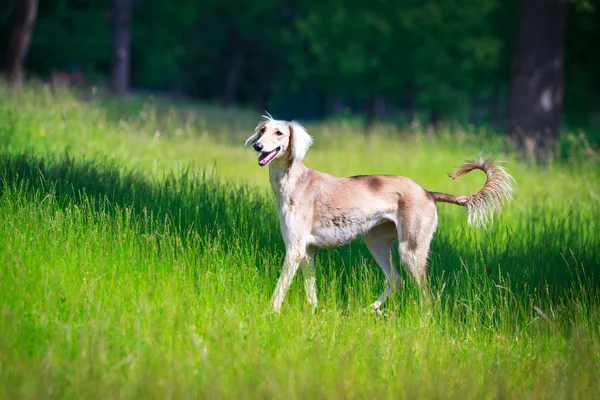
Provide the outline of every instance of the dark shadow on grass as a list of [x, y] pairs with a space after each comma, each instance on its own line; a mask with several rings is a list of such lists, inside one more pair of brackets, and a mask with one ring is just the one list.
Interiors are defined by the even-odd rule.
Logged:
[[[17, 155], [1, 154], [0, 159], [0, 197], [9, 187], [14, 187], [31, 199], [41, 199], [51, 194], [61, 207], [84, 205], [100, 213], [117, 215], [127, 209], [136, 221], [140, 234], [155, 233], [168, 219], [171, 231], [186, 241], [192, 231], [202, 240], [220, 240], [226, 249], [241, 243], [254, 254], [256, 265], [261, 265], [260, 257], [283, 261], [284, 248], [273, 203], [254, 187], [234, 186], [213, 177], [188, 171], [177, 175], [170, 175], [158, 180], [135, 171], [125, 171], [107, 162], [81, 161], [68, 158], [45, 159], [27, 154]], [[564, 224], [553, 223], [529, 246], [525, 240], [516, 240], [510, 249], [495, 244], [493, 237], [482, 235], [477, 245], [467, 243], [460, 237], [449, 237], [451, 230], [440, 229], [433, 242], [429, 266], [433, 293], [441, 293], [447, 303], [464, 301], [464, 293], [476, 293], [490, 297], [499, 286], [505, 287], [515, 296], [543, 300], [545, 296], [562, 297], [581, 281], [586, 285], [597, 285], [597, 269], [600, 249], [596, 237], [578, 238], [577, 223]], [[340, 281], [340, 299], [346, 303], [363, 280], [374, 271], [380, 282], [375, 290], [383, 290], [383, 276], [371, 257], [363, 242], [359, 240], [351, 245], [330, 252], [321, 251], [318, 256], [318, 269], [319, 286], [324, 287], [335, 276]], [[569, 248], [574, 249], [578, 259], [575, 269], [568, 269], [564, 257]], [[274, 284], [280, 270], [280, 265], [271, 265], [266, 273]], [[557, 235], [565, 238], [565, 248], [556, 249]], [[557, 266], [558, 272], [549, 274], [549, 266]], [[539, 214], [540, 221], [552, 221]], [[442, 219], [441, 223], [453, 223]]]
[[[202, 238], [240, 238], [253, 247], [267, 248], [282, 252], [283, 244], [278, 231], [278, 225], [271, 204], [265, 201], [258, 189], [243, 185], [234, 186], [203, 173], [183, 172], [178, 175], [170, 174], [159, 180], [148, 177], [138, 171], [120, 169], [106, 162], [85, 161], [75, 160], [69, 157], [46, 159], [27, 154], [17, 155], [1, 154], [0, 159], [0, 195], [10, 187], [16, 187], [29, 198], [42, 198], [50, 194], [62, 208], [74, 205], [84, 205], [96, 211], [113, 215], [127, 210], [138, 223], [140, 234], [151, 233], [161, 228], [165, 220], [169, 220], [171, 232], [178, 234], [183, 238], [192, 230]], [[224, 240], [223, 245], [230, 246], [234, 240]]]

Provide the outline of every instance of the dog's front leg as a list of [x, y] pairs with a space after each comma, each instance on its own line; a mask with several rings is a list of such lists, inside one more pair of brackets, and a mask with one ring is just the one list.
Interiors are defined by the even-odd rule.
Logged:
[[301, 265], [302, 270], [304, 278], [304, 282], [306, 295], [309, 302], [312, 308], [313, 314], [317, 307], [318, 302], [317, 301], [316, 285], [315, 270], [315, 249], [309, 249], [305, 258]]
[[287, 291], [289, 288], [301, 262], [303, 262], [306, 255], [306, 251], [303, 247], [302, 249], [289, 249], [287, 250], [282, 272], [277, 284], [275, 290], [272, 300], [273, 308], [277, 314], [280, 310]]

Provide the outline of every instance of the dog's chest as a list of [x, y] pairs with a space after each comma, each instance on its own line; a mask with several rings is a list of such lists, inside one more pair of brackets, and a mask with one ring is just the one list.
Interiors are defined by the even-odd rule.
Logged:
[[277, 202], [277, 211], [280, 224], [281, 233], [286, 244], [291, 240], [295, 240], [304, 236], [308, 229], [308, 221], [305, 215], [299, 215], [296, 204], [292, 198], [279, 198]]

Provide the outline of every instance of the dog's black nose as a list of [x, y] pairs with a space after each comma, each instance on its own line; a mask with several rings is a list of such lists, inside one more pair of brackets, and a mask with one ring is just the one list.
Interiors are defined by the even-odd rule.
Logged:
[[257, 144], [253, 144], [255, 145], [253, 146], [256, 151], [262, 151], [263, 147], [264, 146], [260, 143], [255, 143]]

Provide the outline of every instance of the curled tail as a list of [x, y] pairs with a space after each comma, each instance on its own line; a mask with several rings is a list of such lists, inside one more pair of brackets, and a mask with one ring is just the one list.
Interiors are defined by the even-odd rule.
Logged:
[[477, 160], [472, 161], [468, 161], [464, 164], [455, 172], [449, 176], [453, 179], [457, 178], [476, 169], [482, 171], [487, 174], [487, 179], [484, 185], [480, 191], [470, 196], [456, 196], [448, 194], [435, 192], [429, 192], [435, 202], [443, 202], [455, 204], [466, 207], [468, 211], [468, 223], [477, 227], [484, 226], [492, 220], [494, 212], [500, 213], [502, 207], [505, 201], [512, 199], [514, 178], [508, 174], [506, 170], [490, 158], [484, 159], [480, 155]]

